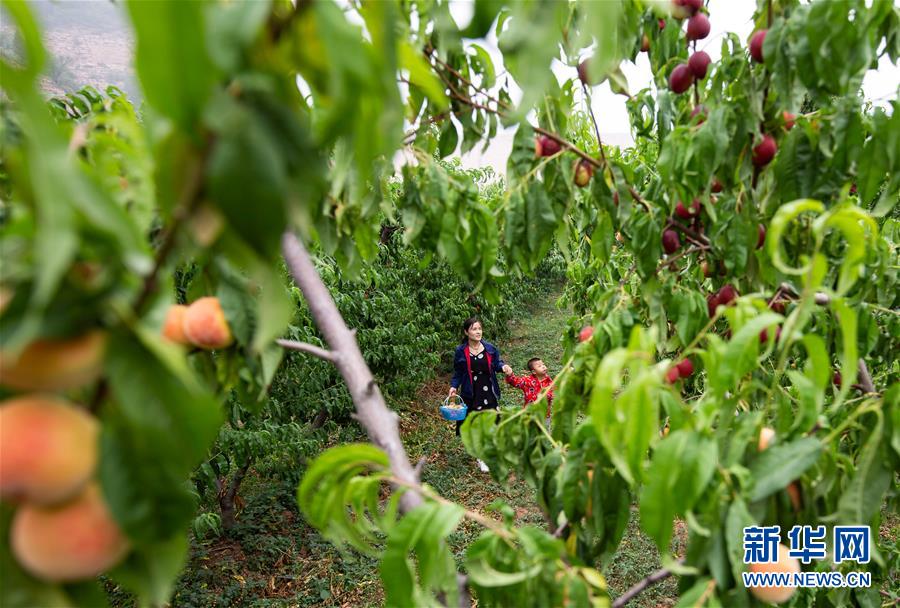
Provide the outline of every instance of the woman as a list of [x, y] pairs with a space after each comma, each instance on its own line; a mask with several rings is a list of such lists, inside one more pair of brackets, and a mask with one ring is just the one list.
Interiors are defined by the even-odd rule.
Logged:
[[[467, 413], [499, 408], [500, 386], [496, 376], [497, 372], [512, 373], [512, 369], [502, 361], [498, 350], [494, 345], [482, 340], [482, 324], [478, 318], [471, 317], [463, 323], [463, 341], [456, 349], [454, 357], [454, 372], [449, 393], [451, 397], [458, 393], [467, 406]], [[462, 421], [456, 421], [456, 433], [459, 437]], [[487, 471], [486, 465], [479, 460], [479, 465], [483, 471]]]

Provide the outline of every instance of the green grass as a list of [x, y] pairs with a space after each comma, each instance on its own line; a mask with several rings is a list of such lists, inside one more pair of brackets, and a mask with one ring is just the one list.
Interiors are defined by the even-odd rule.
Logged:
[[[296, 507], [295, 484], [248, 476], [241, 492], [246, 504], [238, 519], [238, 526], [230, 537], [192, 543], [190, 562], [179, 580], [172, 606], [364, 606], [384, 604], [376, 559], [335, 548], [304, 522]], [[421, 387], [413, 400], [389, 403], [398, 413], [402, 438], [412, 463], [425, 459], [421, 479], [445, 497], [484, 514], [489, 504], [500, 498], [514, 509], [517, 524], [544, 525], [544, 520], [533, 499], [533, 490], [523, 481], [511, 477], [505, 488], [479, 469], [455, 436], [454, 425], [440, 418], [436, 410], [449, 389], [449, 373], [435, 378]], [[526, 361], [535, 356], [543, 359], [554, 377], [563, 364], [561, 338], [569, 312], [556, 309], [556, 293], [535, 300], [529, 314], [511, 323], [508, 338], [493, 341], [491, 327], [486, 328], [486, 339], [497, 344], [505, 361], [518, 373], [524, 373]], [[616, 595], [660, 567], [656, 546], [639, 531], [636, 514], [632, 519], [621, 548], [605, 571], [611, 588]], [[673, 606], [677, 597], [675, 579], [670, 579], [638, 597], [630, 606]], [[481, 533], [479, 525], [465, 519], [449, 538], [450, 545], [460, 561], [468, 545]], [[505, 386], [501, 403], [503, 407], [522, 407], [522, 392]], [[348, 441], [346, 432], [334, 441]], [[361, 429], [355, 440], [365, 440]]]

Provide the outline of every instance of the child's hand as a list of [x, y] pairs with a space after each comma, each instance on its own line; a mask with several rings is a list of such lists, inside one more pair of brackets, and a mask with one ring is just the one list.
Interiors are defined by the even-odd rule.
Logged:
[[507, 364], [503, 366], [502, 371], [505, 375], [509, 375], [513, 373], [512, 367]]

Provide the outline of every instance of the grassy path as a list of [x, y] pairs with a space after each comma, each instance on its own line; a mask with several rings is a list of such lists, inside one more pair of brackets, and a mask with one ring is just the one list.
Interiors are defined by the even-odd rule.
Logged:
[[[241, 492], [247, 503], [232, 537], [192, 542], [191, 559], [178, 584], [172, 606], [247, 606], [258, 607], [335, 606], [383, 606], [383, 595], [376, 559], [336, 548], [306, 524], [296, 509], [296, 480], [277, 481], [252, 475], [247, 478]], [[449, 388], [449, 374], [435, 378], [420, 389], [414, 400], [389, 404], [399, 413], [401, 434], [412, 463], [425, 458], [422, 479], [444, 496], [473, 510], [491, 515], [490, 504], [499, 498], [514, 508], [517, 524], [544, 525], [544, 519], [535, 505], [531, 488], [523, 481], [511, 478], [504, 487], [480, 471], [455, 435], [453, 424], [442, 420], [436, 410]], [[563, 363], [560, 340], [569, 312], [557, 310], [555, 293], [534, 302], [531, 313], [510, 324], [508, 337], [495, 340], [496, 328], [485, 327], [485, 337], [498, 345], [503, 359], [521, 374], [529, 357], [542, 357], [554, 377]], [[656, 547], [639, 530], [635, 512], [619, 552], [605, 573], [612, 591], [617, 594], [660, 567]], [[673, 606], [677, 599], [676, 581], [670, 579], [639, 596], [629, 607]], [[460, 562], [468, 545], [481, 533], [481, 527], [465, 519], [448, 540]], [[503, 390], [502, 407], [520, 407], [523, 399], [520, 390]], [[330, 438], [335, 443], [364, 439], [362, 432], [346, 428], [343, 436]], [[684, 535], [676, 532], [676, 551]]]
[[[524, 481], [512, 480], [505, 488], [477, 469], [454, 435], [452, 426], [432, 414], [446, 393], [450, 376], [428, 383], [419, 393], [417, 403], [401, 413], [401, 429], [408, 452], [414, 462], [422, 457], [427, 458], [422, 480], [431, 485], [444, 496], [474, 510], [483, 511], [493, 500], [500, 499], [514, 507], [519, 524], [544, 525], [544, 519], [535, 505], [531, 488]], [[556, 309], [557, 294], [552, 294], [534, 303], [530, 315], [510, 323], [508, 338], [496, 341], [502, 357], [518, 373], [524, 373], [526, 362], [532, 357], [541, 357], [554, 377], [561, 369], [563, 351], [560, 340], [570, 312]], [[637, 512], [634, 510], [624, 541], [605, 573], [612, 591], [617, 595], [661, 567], [658, 552], [653, 542], [639, 530]], [[677, 580], [670, 579], [646, 591], [629, 605], [637, 607], [673, 606], [677, 601]], [[459, 555], [480, 532], [479, 527], [466, 520], [450, 539], [454, 549]], [[520, 390], [504, 390], [501, 405], [505, 407], [519, 407], [523, 403]], [[684, 539], [683, 530], [677, 530], [673, 550], [680, 553]], [[484, 332], [487, 339], [491, 340], [491, 328], [487, 327]]]

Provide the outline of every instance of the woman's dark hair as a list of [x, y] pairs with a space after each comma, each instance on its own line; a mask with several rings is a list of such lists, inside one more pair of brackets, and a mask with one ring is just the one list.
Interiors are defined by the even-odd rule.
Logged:
[[477, 317], [473, 316], [468, 318], [463, 322], [462, 326], [463, 334], [461, 344], [466, 342], [468, 338], [466, 332], [476, 323], [481, 323], [481, 320]]

